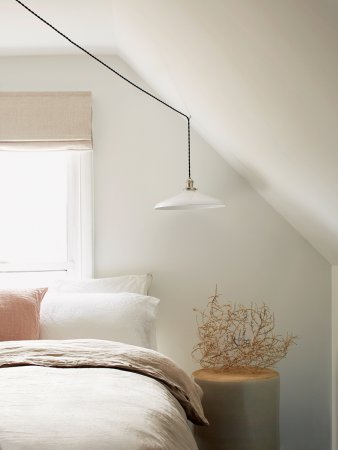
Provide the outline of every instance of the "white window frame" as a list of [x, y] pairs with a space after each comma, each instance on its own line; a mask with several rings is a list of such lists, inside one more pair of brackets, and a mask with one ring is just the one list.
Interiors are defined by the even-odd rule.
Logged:
[[76, 280], [88, 278], [92, 278], [93, 274], [93, 185], [92, 177], [93, 163], [92, 151], [70, 151], [68, 161], [68, 193], [67, 216], [67, 262], [53, 263], [38, 263], [12, 264], [0, 261], [0, 274], [11, 273], [22, 273], [45, 272], [67, 272], [66, 278]]
[[93, 168], [92, 151], [76, 151], [70, 153], [69, 164], [68, 189], [69, 190], [67, 215], [68, 219], [67, 229], [68, 233], [67, 239], [68, 257], [67, 278], [74, 279], [81, 279], [92, 278], [93, 274], [93, 183], [92, 176]]

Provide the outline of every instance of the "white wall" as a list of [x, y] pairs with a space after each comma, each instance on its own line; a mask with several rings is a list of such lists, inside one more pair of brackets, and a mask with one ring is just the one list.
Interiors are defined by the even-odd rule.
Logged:
[[[192, 132], [192, 173], [201, 191], [224, 199], [228, 206], [224, 209], [188, 212], [156, 211], [152, 209], [155, 203], [177, 193], [183, 187], [186, 176], [186, 123], [178, 115], [131, 88], [108, 71], [85, 57], [0, 58], [0, 90], [91, 90], [93, 94], [93, 115], [95, 187], [95, 276], [151, 271], [155, 276], [151, 293], [162, 299], [158, 324], [159, 349], [172, 357], [187, 370], [192, 371], [197, 365], [191, 361], [190, 351], [197, 340], [194, 307], [203, 308], [217, 283], [224, 299], [245, 303], [263, 301], [272, 307], [276, 317], [277, 327], [280, 332], [292, 331], [299, 336], [298, 344], [278, 366], [281, 376], [281, 449], [286, 450], [328, 450], [330, 446], [331, 386], [331, 286], [329, 264], [238, 175], [196, 132]], [[107, 61], [138, 82], [138, 78], [119, 58], [105, 57]]]
[[337, 436], [338, 432], [337, 422], [338, 400], [338, 351], [338, 307], [338, 266], [333, 266], [332, 269], [332, 336], [332, 403], [332, 426], [333, 430], [332, 435], [333, 439], [332, 446], [332, 450], [338, 450], [338, 440]]

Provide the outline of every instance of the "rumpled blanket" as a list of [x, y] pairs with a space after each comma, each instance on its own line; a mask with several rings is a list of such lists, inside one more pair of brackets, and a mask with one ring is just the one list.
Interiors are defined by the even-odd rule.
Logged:
[[191, 378], [170, 359], [155, 351], [111, 341], [110, 340], [21, 341], [0, 342], [0, 450], [59, 450], [63, 449], [82, 450], [149, 450], [153, 449], [182, 450], [197, 450], [196, 445], [187, 423], [186, 417], [196, 424], [207, 424], [200, 401], [201, 391]]

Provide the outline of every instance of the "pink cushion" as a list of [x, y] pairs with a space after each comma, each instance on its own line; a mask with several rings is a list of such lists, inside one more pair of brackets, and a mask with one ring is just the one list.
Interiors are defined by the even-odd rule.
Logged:
[[0, 290], [0, 341], [15, 340], [34, 340], [39, 338], [39, 322], [40, 304], [48, 288], [43, 288], [41, 289], [4, 290]]

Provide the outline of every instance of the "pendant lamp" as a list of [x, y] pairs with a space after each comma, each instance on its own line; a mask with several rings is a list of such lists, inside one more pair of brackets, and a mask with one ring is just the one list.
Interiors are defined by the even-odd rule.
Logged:
[[186, 184], [186, 188], [179, 194], [155, 205], [154, 209], [165, 210], [175, 210], [211, 208], [217, 208], [226, 206], [223, 202], [219, 200], [200, 193], [194, 186], [194, 183], [191, 177], [190, 150], [190, 117], [185, 114], [133, 82], [84, 48], [75, 42], [47, 21], [31, 9], [20, 0], [14, 0], [20, 5], [66, 40], [83, 52], [111, 71], [125, 81], [140, 91], [161, 103], [187, 119], [188, 127], [188, 178]]
[[188, 121], [188, 178], [186, 182], [186, 186], [184, 190], [180, 193], [175, 196], [161, 202], [155, 205], [154, 209], [161, 210], [186, 210], [199, 209], [214, 208], [225, 207], [225, 205], [222, 201], [201, 193], [197, 189], [194, 185], [194, 181], [191, 177], [191, 169], [190, 146], [190, 117], [186, 116]]
[[224, 207], [225, 205], [222, 201], [201, 193], [194, 187], [192, 178], [188, 178], [186, 188], [180, 193], [175, 196], [161, 202], [155, 205], [154, 209], [161, 210], [187, 210], [198, 209], [215, 208]]

